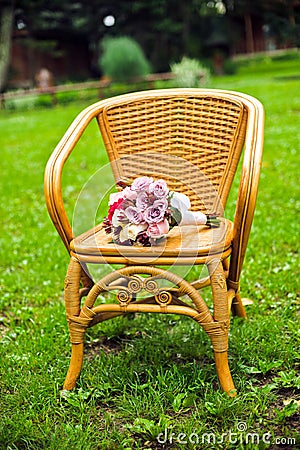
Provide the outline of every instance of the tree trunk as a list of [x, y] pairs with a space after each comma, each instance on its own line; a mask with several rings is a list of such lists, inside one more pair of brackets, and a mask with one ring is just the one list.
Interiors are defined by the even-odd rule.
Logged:
[[246, 44], [246, 49], [247, 53], [254, 53], [254, 43], [253, 34], [252, 21], [251, 14], [247, 12], [246, 11], [245, 18], [245, 24]]
[[189, 52], [190, 36], [190, 27], [191, 9], [190, 5], [187, 1], [185, 5], [184, 1], [182, 4], [182, 21], [183, 25], [182, 34], [182, 38], [183, 44], [184, 54], [190, 56]]
[[10, 60], [11, 40], [12, 31], [13, 27], [14, 11], [13, 1], [8, 5], [3, 6], [0, 18], [0, 92], [2, 92], [5, 88]]

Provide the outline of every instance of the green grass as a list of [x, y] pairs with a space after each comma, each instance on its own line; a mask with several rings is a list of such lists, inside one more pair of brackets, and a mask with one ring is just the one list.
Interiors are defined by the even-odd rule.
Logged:
[[[291, 77], [299, 73], [292, 61], [277, 61], [273, 68], [257, 65], [257, 72], [244, 70], [237, 75], [212, 79], [212, 87], [239, 90], [256, 96], [263, 102], [266, 112], [265, 145], [258, 203], [241, 282], [243, 297], [251, 298], [255, 302], [247, 308], [249, 320], [234, 319], [231, 324], [230, 341], [230, 366], [239, 395], [233, 399], [220, 392], [215, 372], [212, 352], [207, 337], [196, 324], [188, 318], [171, 316], [142, 315], [109, 321], [87, 332], [85, 359], [81, 377], [74, 391], [64, 396], [60, 393], [69, 361], [69, 345], [62, 294], [68, 256], [47, 215], [43, 191], [43, 171], [49, 155], [66, 128], [83, 106], [79, 103], [53, 109], [0, 112], [1, 178], [1, 219], [0, 326], [1, 344], [0, 367], [0, 449], [146, 449], [173, 448], [234, 449], [299, 448], [299, 406], [300, 401], [299, 350], [299, 241], [300, 191], [299, 182], [300, 110], [299, 81]], [[65, 177], [67, 210], [71, 213], [81, 186], [107, 159], [97, 139], [97, 130], [95, 125], [83, 137], [82, 143], [68, 164], [69, 175]], [[295, 445], [277, 446], [276, 438], [287, 444], [289, 439], [298, 439]], [[205, 433], [213, 433], [214, 444], [208, 442]], [[99, 181], [99, 193], [104, 187], [108, 177]], [[248, 433], [259, 434], [259, 444]]]

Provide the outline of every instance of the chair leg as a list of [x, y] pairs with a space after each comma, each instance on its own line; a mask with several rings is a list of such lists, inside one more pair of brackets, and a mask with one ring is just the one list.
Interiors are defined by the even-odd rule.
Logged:
[[86, 326], [85, 322], [80, 317], [80, 301], [81, 297], [80, 292], [80, 283], [82, 275], [82, 268], [77, 258], [71, 257], [65, 281], [65, 290], [64, 295], [65, 299], [66, 313], [69, 327], [70, 339], [72, 345], [72, 349], [70, 363], [66, 378], [64, 384], [63, 389], [68, 390], [72, 390], [80, 373], [83, 361], [84, 342], [83, 343]]
[[215, 259], [213, 259], [207, 263], [210, 276], [214, 307], [214, 326], [210, 325], [205, 328], [208, 333], [213, 345], [216, 368], [221, 387], [229, 396], [235, 396], [236, 392], [231, 375], [228, 363], [228, 336], [230, 321], [230, 314], [228, 307], [227, 289], [225, 271], [222, 262]]
[[239, 280], [233, 280], [230, 278], [227, 279], [227, 284], [228, 290], [230, 290], [234, 292], [235, 293], [233, 299], [231, 306], [231, 310], [233, 315], [247, 319], [247, 315], [244, 306], [243, 302], [239, 293]]
[[[85, 330], [94, 320], [97, 313], [94, 303], [100, 292], [109, 288], [112, 283], [122, 275], [129, 277], [133, 274], [144, 273], [150, 275], [159, 275], [176, 284], [187, 293], [196, 305], [199, 313], [195, 315], [195, 309], [192, 316], [203, 328], [207, 333], [212, 341], [215, 357], [216, 369], [222, 389], [232, 397], [236, 394], [228, 363], [228, 339], [229, 317], [226, 282], [223, 266], [218, 260], [211, 260], [208, 264], [214, 302], [214, 317], [212, 317], [207, 307], [195, 289], [186, 282], [162, 270], [146, 267], [135, 267], [125, 268], [103, 278], [100, 283], [95, 284], [91, 289], [81, 309], [80, 302], [80, 289], [81, 267], [79, 261], [72, 256], [68, 270], [65, 285], [65, 298], [67, 317], [69, 323], [70, 337], [72, 345], [72, 351], [69, 369], [64, 384], [64, 390], [72, 390], [80, 373], [83, 361], [84, 341]], [[130, 300], [125, 302], [121, 297], [119, 301], [123, 302], [122, 308], [129, 308], [132, 294]], [[146, 287], [140, 282], [138, 291], [134, 290], [133, 295]], [[130, 282], [136, 284], [136, 278]], [[167, 308], [166, 304], [164, 299], [163, 307]], [[150, 289], [149, 282], [146, 288]], [[157, 302], [161, 297], [157, 296]], [[163, 309], [161, 305], [156, 307]]]
[[233, 382], [228, 363], [228, 352], [217, 352], [215, 351], [214, 353], [216, 368], [217, 373], [221, 387], [225, 393], [226, 392], [230, 397], [232, 397], [236, 396], [236, 390]]
[[241, 318], [247, 319], [247, 315], [243, 304], [242, 301], [240, 294], [237, 293], [234, 298], [232, 304], [232, 312], [234, 316], [243, 317]]
[[70, 364], [64, 384], [63, 389], [66, 390], [71, 390], [75, 387], [76, 381], [81, 371], [82, 364], [83, 362], [83, 353], [84, 347], [83, 343], [79, 343], [81, 344], [72, 344], [72, 350]]

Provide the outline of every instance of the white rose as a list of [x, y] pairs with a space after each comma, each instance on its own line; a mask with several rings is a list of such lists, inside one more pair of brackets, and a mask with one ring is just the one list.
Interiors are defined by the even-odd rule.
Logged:
[[112, 223], [113, 227], [123, 226], [122, 225], [124, 224], [119, 220], [122, 218], [124, 218], [124, 212], [116, 209], [112, 217]]
[[121, 231], [119, 237], [121, 242], [123, 242], [130, 239], [131, 240], [135, 240], [138, 234], [143, 231], [147, 228], [147, 224], [134, 224], [130, 223], [126, 225], [125, 226]]

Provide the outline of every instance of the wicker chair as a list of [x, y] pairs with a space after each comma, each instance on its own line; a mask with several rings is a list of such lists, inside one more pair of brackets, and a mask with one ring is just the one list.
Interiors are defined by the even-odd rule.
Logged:
[[[171, 313], [186, 315], [197, 321], [210, 338], [214, 352], [216, 369], [222, 389], [230, 395], [236, 395], [228, 363], [228, 333], [230, 322], [230, 310], [236, 315], [246, 317], [239, 289], [239, 281], [255, 207], [261, 162], [263, 142], [264, 114], [262, 105], [254, 98], [237, 92], [202, 89], [166, 89], [132, 93], [100, 101], [92, 105], [79, 114], [57, 146], [48, 162], [45, 174], [45, 193], [49, 214], [70, 255], [70, 261], [65, 282], [65, 303], [72, 347], [70, 366], [63, 389], [72, 390], [81, 371], [83, 359], [84, 336], [87, 328], [110, 318], [135, 312]], [[91, 120], [96, 118], [106, 148], [115, 180], [130, 180], [143, 175], [165, 179], [170, 189], [188, 194], [193, 210], [208, 213], [216, 212], [222, 216], [242, 151], [243, 157], [241, 175], [233, 222], [222, 217], [219, 229], [200, 226], [173, 227], [165, 244], [154, 247], [124, 246], [112, 243], [101, 224], [75, 238], [63, 204], [61, 181], [63, 166]], [[207, 276], [188, 282], [171, 270], [177, 265], [188, 266], [202, 265], [207, 267]], [[94, 283], [87, 267], [88, 263], [107, 265], [123, 265]], [[198, 291], [203, 288], [211, 285], [214, 307], [210, 309]], [[97, 302], [97, 297], [106, 293], [117, 295], [110, 303]]]

